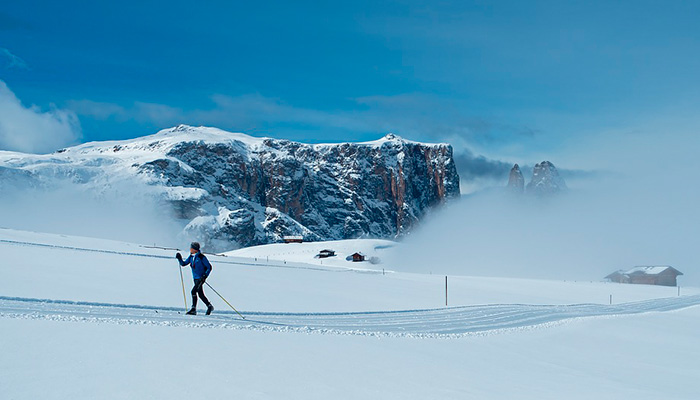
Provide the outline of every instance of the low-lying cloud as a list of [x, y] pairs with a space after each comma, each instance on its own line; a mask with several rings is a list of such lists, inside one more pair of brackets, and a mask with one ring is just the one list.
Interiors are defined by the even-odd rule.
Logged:
[[81, 136], [80, 124], [77, 117], [73, 112], [52, 107], [48, 110], [42, 110], [36, 106], [24, 106], [17, 97], [4, 82], [0, 80], [0, 149], [5, 150], [33, 153], [47, 153], [77, 143]]
[[98, 238], [153, 245], [170, 246], [177, 245], [182, 226], [175, 221], [167, 204], [161, 204], [156, 198], [148, 195], [148, 187], [134, 180], [127, 183], [106, 185], [98, 191], [85, 185], [61, 179], [46, 182], [34, 181], [31, 175], [22, 170], [4, 170], [0, 168], [0, 176], [5, 186], [11, 188], [0, 197], [0, 227], [14, 229]]
[[[462, 193], [469, 194], [496, 187], [502, 187], [506, 185], [509, 175], [511, 169], [515, 163], [487, 157], [483, 155], [478, 155], [468, 149], [463, 149], [456, 152], [454, 156], [457, 169], [460, 176]], [[608, 171], [571, 169], [561, 168], [563, 165], [557, 165], [560, 175], [569, 183], [573, 182], [575, 187], [580, 182], [585, 183], [591, 179], [604, 178]], [[533, 160], [533, 164], [524, 164], [518, 165], [527, 181], [531, 178], [532, 174], [533, 165], [538, 162], [546, 160]]]
[[672, 265], [686, 274], [680, 278], [681, 285], [700, 284], [700, 258], [697, 252], [697, 239], [700, 235], [700, 188], [696, 185], [697, 173], [693, 167], [700, 140], [694, 133], [675, 132], [671, 135], [662, 128], [645, 133], [607, 135], [590, 139], [588, 145], [578, 147], [578, 159], [603, 160], [609, 174], [598, 175], [558, 197], [547, 199], [511, 196], [504, 191], [493, 191], [465, 198], [440, 212], [407, 238], [395, 264], [404, 270], [448, 274], [598, 281], [615, 270], [653, 264]]

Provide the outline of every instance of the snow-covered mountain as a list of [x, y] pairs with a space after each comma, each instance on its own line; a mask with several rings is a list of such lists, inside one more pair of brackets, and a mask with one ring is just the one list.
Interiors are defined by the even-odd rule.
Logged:
[[531, 181], [527, 184], [526, 189], [527, 193], [540, 196], [556, 194], [568, 190], [564, 180], [560, 175], [554, 164], [549, 161], [543, 161], [543, 162], [536, 164], [533, 170], [533, 175]]
[[445, 144], [424, 144], [410, 141], [391, 134], [374, 142], [331, 144], [306, 144], [285, 140], [253, 137], [212, 128], [181, 125], [146, 137], [122, 141], [92, 142], [45, 155], [0, 152], [0, 180], [5, 184], [29, 183], [34, 186], [51, 186], [53, 182], [67, 180], [98, 192], [123, 183], [129, 188], [144, 187], [149, 195], [171, 207], [173, 216], [182, 223], [185, 236], [201, 239], [211, 251], [280, 241], [284, 235], [302, 235], [311, 240], [345, 239], [367, 236], [389, 238], [403, 235], [433, 207], [459, 196], [459, 178], [454, 164], [452, 146]]

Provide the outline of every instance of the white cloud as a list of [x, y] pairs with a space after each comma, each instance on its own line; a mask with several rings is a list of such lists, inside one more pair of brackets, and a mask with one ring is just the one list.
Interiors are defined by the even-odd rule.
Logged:
[[0, 149], [6, 150], [37, 153], [47, 153], [77, 142], [81, 135], [80, 125], [77, 117], [72, 111], [62, 110], [53, 107], [45, 112], [35, 105], [25, 107], [4, 82], [0, 80]]
[[11, 68], [28, 69], [28, 66], [25, 61], [8, 50], [8, 49], [0, 47], [0, 57], [6, 58], [6, 67]]
[[277, 132], [280, 128], [287, 132], [309, 132], [312, 137], [320, 132], [331, 135], [340, 131], [355, 133], [375, 132], [377, 137], [390, 132], [416, 140], [433, 141], [451, 141], [457, 150], [480, 144], [500, 144], [512, 141], [530, 141], [535, 134], [533, 129], [515, 124], [510, 124], [497, 117], [482, 118], [470, 114], [466, 106], [457, 100], [416, 93], [409, 93], [392, 96], [371, 96], [352, 99], [355, 104], [349, 109], [322, 110], [295, 106], [280, 99], [253, 93], [237, 96], [215, 94], [210, 97], [212, 104], [208, 107], [186, 110], [164, 104], [136, 102], [129, 106], [85, 100], [71, 101], [67, 107], [80, 115], [100, 120], [111, 119], [121, 122], [131, 120], [139, 122], [151, 122], [163, 128], [183, 123], [193, 125], [211, 125], [226, 129], [251, 133], [260, 132]]
[[88, 116], [97, 120], [105, 120], [111, 117], [119, 117], [123, 118], [126, 117], [126, 110], [122, 107], [114, 103], [100, 102], [89, 100], [75, 100], [73, 101], [69, 101], [67, 107], [71, 110], [80, 115]]
[[72, 100], [67, 103], [67, 108], [75, 112], [77, 115], [92, 118], [96, 120], [105, 120], [112, 119], [118, 122], [123, 122], [131, 120], [154, 123], [162, 126], [175, 125], [182, 123], [187, 122], [188, 116], [183, 110], [162, 104], [135, 101], [131, 107], [124, 107], [115, 103], [101, 102], [84, 99], [82, 100]]

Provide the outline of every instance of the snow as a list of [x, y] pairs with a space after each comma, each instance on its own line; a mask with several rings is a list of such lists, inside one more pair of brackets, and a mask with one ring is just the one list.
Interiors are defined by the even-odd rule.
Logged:
[[[399, 245], [395, 242], [381, 239], [356, 239], [346, 240], [298, 243], [284, 243], [256, 246], [235, 250], [224, 254], [231, 257], [242, 257], [281, 261], [286, 261], [302, 263], [310, 263], [315, 265], [340, 267], [358, 269], [372, 269], [378, 271], [382, 270], [382, 264], [372, 264], [368, 261], [364, 262], [357, 262], [347, 261], [346, 258], [357, 252], [367, 255], [367, 260], [375, 256], [380, 262], [382, 257], [388, 255], [392, 249]], [[335, 256], [321, 259], [316, 257], [320, 251], [327, 249], [335, 251]]]
[[[182, 291], [174, 249], [88, 238], [0, 229], [0, 250], [3, 255], [0, 284], [0, 397], [13, 399], [114, 398], [173, 398], [344, 399], [367, 398], [396, 399], [505, 399], [565, 398], [570, 399], [697, 399], [700, 316], [700, 290], [686, 287], [679, 298], [675, 288], [595, 282], [577, 282], [449, 276], [449, 307], [444, 307], [444, 276], [401, 273], [401, 265], [390, 265], [389, 251], [401, 251], [400, 243], [370, 239], [328, 242], [258, 246], [209, 257], [215, 267], [209, 282], [249, 319], [242, 321], [209, 288], [204, 289], [217, 308], [213, 316], [184, 317]], [[358, 251], [383, 259], [381, 264], [346, 262], [345, 255]], [[314, 259], [319, 250], [334, 249], [338, 255], [330, 259]], [[184, 269], [187, 286], [192, 285], [188, 270]], [[615, 304], [607, 305], [612, 293]]]
[[172, 148], [184, 142], [196, 142], [236, 144], [240, 142], [242, 151], [248, 146], [255, 148], [263, 145], [268, 138], [259, 138], [240, 133], [234, 133], [211, 127], [195, 127], [184, 125], [180, 125], [176, 127], [162, 130], [154, 134], [128, 140], [90, 142], [62, 150], [57, 153], [42, 155], [0, 151], [0, 164], [10, 167], [31, 170], [37, 170], [53, 168], [59, 173], [63, 167], [74, 171], [78, 168], [93, 168], [102, 169], [107, 168], [113, 174], [129, 169], [134, 163], [143, 164], [161, 158], [167, 158], [177, 162], [184, 168], [190, 167], [176, 160], [165, 156]]
[[623, 272], [625, 274], [631, 274], [641, 272], [641, 273], [653, 275], [661, 273], [670, 268], [670, 266], [639, 266]]

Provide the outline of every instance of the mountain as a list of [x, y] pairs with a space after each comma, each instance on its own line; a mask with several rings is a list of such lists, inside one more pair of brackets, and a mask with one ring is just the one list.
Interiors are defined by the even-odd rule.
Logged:
[[524, 192], [524, 184], [525, 180], [518, 164], [516, 163], [510, 171], [508, 183], [507, 188], [514, 193], [521, 194]]
[[287, 140], [253, 137], [212, 128], [181, 125], [149, 136], [130, 140], [88, 143], [46, 155], [0, 152], [0, 179], [11, 178], [14, 183], [19, 179], [48, 187], [58, 181], [68, 181], [102, 194], [109, 187], [143, 188], [145, 193], [169, 207], [174, 218], [180, 222], [186, 237], [202, 241], [210, 251], [277, 242], [285, 235], [303, 235], [308, 241], [365, 237], [393, 238], [406, 234], [432, 208], [459, 196], [459, 178], [454, 163], [452, 146], [445, 144], [426, 144], [410, 141], [391, 134], [371, 143], [305, 144]]
[[525, 180], [522, 171], [517, 163], [511, 168], [508, 182], [506, 186], [506, 190], [511, 193], [518, 195], [526, 194], [541, 197], [545, 197], [557, 194], [568, 190], [565, 182], [554, 165], [549, 161], [544, 161], [535, 165], [533, 169], [533, 175], [529, 183], [525, 186]]
[[565, 181], [560, 175], [554, 164], [548, 161], [543, 161], [543, 162], [536, 164], [533, 170], [533, 175], [531, 180], [526, 187], [526, 193], [539, 196], [546, 196], [560, 193], [566, 191], [567, 187]]

